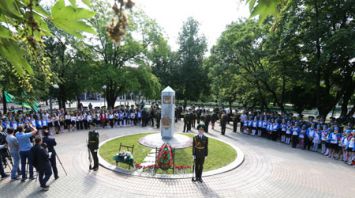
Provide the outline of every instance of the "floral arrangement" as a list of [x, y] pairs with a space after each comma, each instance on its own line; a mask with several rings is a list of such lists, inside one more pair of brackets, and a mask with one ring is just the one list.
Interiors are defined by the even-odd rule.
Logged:
[[117, 161], [115, 162], [117, 163], [119, 162], [128, 164], [133, 167], [134, 163], [134, 158], [131, 152], [127, 151], [123, 151], [118, 153], [113, 157], [113, 160]]
[[171, 168], [173, 168], [174, 164], [174, 159], [173, 161], [174, 156], [174, 152], [172, 147], [168, 144], [165, 143], [160, 147], [157, 158], [157, 162], [158, 168], [159, 168], [166, 171], [167, 170]]

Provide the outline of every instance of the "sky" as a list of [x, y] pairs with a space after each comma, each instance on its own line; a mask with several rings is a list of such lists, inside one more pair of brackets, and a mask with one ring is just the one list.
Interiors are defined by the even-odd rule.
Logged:
[[162, 27], [168, 39], [169, 43], [173, 50], [178, 49], [177, 41], [178, 35], [184, 22], [188, 17], [192, 17], [199, 21], [200, 25], [200, 31], [206, 36], [209, 49], [215, 44], [218, 38], [228, 24], [241, 18], [249, 18], [249, 11], [248, 7], [245, 3], [245, 0], [133, 0], [138, 8], [142, 9], [148, 16], [156, 20], [158, 24]]

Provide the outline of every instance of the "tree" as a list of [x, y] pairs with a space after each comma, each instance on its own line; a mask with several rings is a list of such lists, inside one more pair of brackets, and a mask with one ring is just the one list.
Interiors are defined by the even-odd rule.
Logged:
[[[146, 54], [148, 49], [151, 45], [154, 38], [159, 29], [155, 21], [151, 20], [142, 12], [132, 12], [132, 15], [128, 19], [128, 24], [125, 37], [120, 40], [120, 43], [115, 43], [107, 34], [106, 22], [109, 18], [110, 14], [107, 10], [107, 4], [99, 0], [95, 5], [96, 17], [91, 21], [98, 33], [97, 37], [94, 39], [96, 44], [92, 46], [94, 50], [98, 55], [98, 60], [96, 63], [98, 71], [95, 80], [97, 90], [102, 90], [102, 87], [104, 87], [103, 91], [109, 108], [113, 108], [116, 100], [120, 94], [138, 91], [137, 89], [141, 88], [143, 92], [141, 93], [149, 94], [146, 96], [153, 96], [156, 91], [157, 86], [156, 78], [149, 74], [150, 70], [146, 69], [142, 66], [146, 65], [147, 58]], [[150, 86], [144, 87], [141, 83], [145, 83]], [[143, 77], [147, 79], [142, 79]]]
[[186, 106], [188, 100], [193, 100], [195, 101], [199, 99], [204, 91], [205, 91], [208, 83], [207, 74], [203, 67], [203, 63], [204, 55], [207, 49], [207, 45], [205, 36], [199, 34], [199, 22], [192, 18], [188, 18], [186, 22], [184, 22], [181, 32], [180, 31], [178, 41], [179, 45], [179, 49], [177, 53], [178, 59], [177, 65], [178, 77], [179, 86], [176, 88], [177, 92], [177, 98], [184, 99], [184, 106]]
[[[66, 4], [64, 0], [59, 0], [51, 7], [49, 12], [39, 0], [7, 0], [1, 2], [0, 9], [1, 14], [0, 19], [0, 57], [7, 62], [6, 66], [11, 68], [10, 70], [16, 77], [20, 83], [20, 86], [29, 91], [32, 89], [32, 85], [35, 67], [39, 67], [50, 76], [49, 64], [44, 49], [43, 39], [52, 35], [48, 27], [48, 22], [53, 23], [56, 27], [77, 37], [82, 37], [82, 32], [96, 33], [85, 21], [95, 15], [90, 9], [77, 7], [76, 0], [71, 0]], [[89, 8], [91, 5], [90, 0], [82, 0]]]

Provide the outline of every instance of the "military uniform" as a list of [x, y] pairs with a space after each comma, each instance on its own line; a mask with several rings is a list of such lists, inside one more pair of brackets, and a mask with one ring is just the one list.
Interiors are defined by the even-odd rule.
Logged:
[[193, 146], [192, 153], [195, 159], [194, 161], [195, 169], [195, 177], [197, 181], [201, 181], [202, 183], [202, 177], [203, 165], [205, 160], [205, 156], [206, 158], [208, 154], [208, 139], [206, 136], [202, 135], [198, 134], [200, 135], [196, 135], [193, 139]]
[[221, 129], [221, 134], [224, 135], [225, 135], [226, 127], [228, 118], [226, 114], [222, 114], [220, 121]]
[[93, 167], [89, 167], [92, 169], [96, 171], [98, 169], [99, 165], [98, 157], [97, 154], [99, 142], [99, 136], [98, 132], [94, 131], [89, 131], [89, 136], [88, 145], [87, 145], [92, 156], [93, 157], [94, 165]]

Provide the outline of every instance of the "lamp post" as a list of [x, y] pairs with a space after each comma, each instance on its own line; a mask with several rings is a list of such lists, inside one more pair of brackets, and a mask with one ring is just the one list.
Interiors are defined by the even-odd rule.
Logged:
[[104, 106], [106, 106], [105, 103], [106, 98], [105, 100], [106, 97], [105, 94], [106, 94], [106, 90], [107, 86], [105, 85], [103, 85], [102, 88], [104, 91]]
[[[52, 114], [53, 109], [52, 106], [52, 97], [50, 93], [49, 101], [50, 99], [49, 103], [50, 101], [50, 113]], [[51, 86], [53, 87], [51, 88], [57, 89], [60, 87], [56, 84], [55, 84]]]

